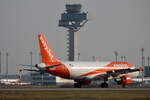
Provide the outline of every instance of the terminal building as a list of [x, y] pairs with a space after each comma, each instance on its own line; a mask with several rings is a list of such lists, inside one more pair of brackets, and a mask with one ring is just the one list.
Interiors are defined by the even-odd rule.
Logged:
[[145, 66], [144, 69], [144, 76], [146, 77], [150, 77], [150, 66]]
[[61, 85], [68, 84], [72, 84], [75, 82], [72, 80], [64, 79], [56, 76], [50, 75], [52, 74], [44, 73], [43, 75], [38, 72], [35, 72], [31, 73], [31, 84], [36, 85]]
[[52, 74], [44, 73], [43, 75], [38, 72], [34, 72], [30, 74], [31, 76], [31, 84], [36, 85], [55, 85], [56, 84], [56, 80], [55, 82], [56, 78], [57, 77], [50, 75]]

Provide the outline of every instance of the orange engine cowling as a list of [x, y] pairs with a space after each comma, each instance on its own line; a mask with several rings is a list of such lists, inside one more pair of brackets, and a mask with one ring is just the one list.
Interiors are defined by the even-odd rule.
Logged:
[[132, 81], [132, 77], [128, 75], [125, 75], [121, 77], [121, 82], [122, 80], [121, 85], [129, 85]]
[[117, 81], [118, 85], [129, 85], [132, 81], [132, 77], [128, 75], [123, 75], [125, 76], [121, 76], [119, 81]]

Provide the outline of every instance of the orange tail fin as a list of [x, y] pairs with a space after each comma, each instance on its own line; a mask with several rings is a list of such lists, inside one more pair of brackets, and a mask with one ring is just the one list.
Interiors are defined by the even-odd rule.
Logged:
[[38, 36], [40, 48], [41, 55], [42, 61], [42, 63], [53, 63], [58, 62], [58, 61], [51, 49], [50, 46], [49, 46], [47, 41], [44, 35], [43, 34], [39, 34]]

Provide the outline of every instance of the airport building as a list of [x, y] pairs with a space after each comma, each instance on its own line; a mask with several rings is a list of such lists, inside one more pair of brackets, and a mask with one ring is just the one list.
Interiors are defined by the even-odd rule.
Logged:
[[144, 76], [146, 77], [150, 77], [150, 66], [145, 66], [144, 69]]
[[60, 85], [67, 84], [71, 84], [75, 81], [71, 80], [65, 79], [51, 75], [52, 74], [44, 73], [43, 75], [38, 72], [34, 72], [32, 73], [31, 74], [31, 84], [36, 85]]
[[42, 74], [41, 74], [38, 72], [33, 72], [35, 73], [31, 73], [31, 83], [34, 85], [51, 85], [56, 84], [56, 80], [55, 82], [56, 78], [56, 77], [51, 75], [51, 74], [46, 73]]

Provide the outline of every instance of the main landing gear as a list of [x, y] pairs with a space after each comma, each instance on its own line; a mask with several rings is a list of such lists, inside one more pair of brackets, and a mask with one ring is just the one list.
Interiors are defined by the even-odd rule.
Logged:
[[81, 83], [76, 82], [78, 83], [74, 83], [74, 87], [77, 88], [81, 88], [82, 84], [81, 86]]
[[108, 84], [105, 82], [103, 83], [101, 83], [100, 87], [103, 88], [108, 88]]
[[[77, 83], [74, 83], [74, 88], [82, 88], [83, 83], [80, 81], [74, 81]], [[108, 88], [107, 78], [106, 80], [105, 78], [103, 83], [101, 83], [100, 87], [103, 88]]]
[[103, 88], [108, 88], [108, 84], [109, 83], [105, 82], [109, 80], [106, 78], [104, 78], [104, 82], [102, 83], [101, 83], [100, 87]]

